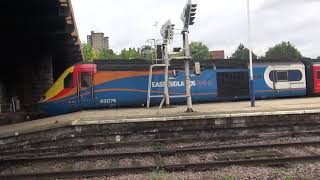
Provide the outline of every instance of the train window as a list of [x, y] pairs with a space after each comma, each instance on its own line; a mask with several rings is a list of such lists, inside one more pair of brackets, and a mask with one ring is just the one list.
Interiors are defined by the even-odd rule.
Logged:
[[70, 73], [65, 77], [64, 82], [64, 88], [72, 88], [72, 83], [73, 79], [72, 75], [74, 74]]
[[288, 71], [277, 71], [277, 81], [281, 82], [282, 81], [288, 81]]
[[91, 82], [90, 78], [91, 79], [90, 73], [86, 72], [82, 72], [81, 75], [81, 87], [90, 87]]
[[302, 77], [302, 73], [298, 70], [290, 70], [289, 73], [289, 81], [301, 81]]
[[318, 70], [317, 73], [317, 79], [320, 80], [320, 70]]

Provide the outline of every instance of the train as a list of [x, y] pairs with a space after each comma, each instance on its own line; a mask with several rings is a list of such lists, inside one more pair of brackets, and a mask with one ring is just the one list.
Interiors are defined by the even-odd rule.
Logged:
[[[155, 97], [150, 99], [150, 104], [155, 105], [159, 104], [163, 98], [164, 78], [164, 74], [163, 67], [155, 68], [152, 72], [152, 79], [149, 83], [149, 77], [151, 62], [146, 60], [140, 59], [120, 60], [98, 60], [88, 63], [79, 63], [67, 68], [41, 98], [37, 105], [47, 114], [51, 116], [69, 113], [85, 109], [110, 108], [129, 107], [146, 106], [148, 95], [148, 86], [150, 89], [150, 94]], [[253, 60], [253, 67], [254, 88], [256, 99], [276, 98], [283, 97], [316, 96], [320, 94], [320, 60], [304, 59], [306, 60]], [[190, 71], [192, 99], [193, 103], [221, 101], [243, 100], [249, 98], [249, 74], [248, 61], [242, 60], [236, 60], [224, 59], [222, 60], [193, 60], [190, 67]], [[169, 68], [169, 94], [177, 97], [169, 99], [171, 104], [179, 104], [186, 103], [185, 92], [185, 81], [184, 64], [183, 60], [171, 60]], [[194, 64], [198, 65], [196, 68]]]

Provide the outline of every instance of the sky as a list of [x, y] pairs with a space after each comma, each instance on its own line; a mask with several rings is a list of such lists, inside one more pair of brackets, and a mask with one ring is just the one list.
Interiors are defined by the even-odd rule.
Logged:
[[[180, 18], [183, 8], [188, 0], [72, 0], [76, 21], [81, 41], [86, 43], [86, 36], [89, 35], [91, 30], [98, 32], [103, 32], [109, 39], [110, 48], [118, 52], [123, 48], [138, 47], [149, 44], [148, 39], [161, 39], [160, 28], [169, 18], [177, 30], [174, 39], [174, 46], [182, 46], [181, 36], [178, 29], [182, 28], [182, 22]], [[315, 58], [320, 55], [320, 0], [250, 0], [251, 15], [252, 47], [254, 52], [259, 56], [263, 55], [271, 47], [283, 41], [289, 41], [298, 48], [305, 57]], [[247, 0], [193, 0], [192, 3], [198, 4], [195, 24], [189, 28], [190, 34], [190, 41], [201, 41], [209, 47], [209, 50], [225, 50], [226, 56], [230, 56], [236, 49], [240, 43], [247, 45], [248, 30], [247, 25]], [[158, 22], [157, 26], [154, 25]]]

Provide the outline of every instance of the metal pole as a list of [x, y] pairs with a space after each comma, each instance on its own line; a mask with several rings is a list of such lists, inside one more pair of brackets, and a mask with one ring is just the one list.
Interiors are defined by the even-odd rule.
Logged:
[[182, 30], [183, 36], [183, 44], [186, 58], [188, 58], [185, 61], [185, 85], [186, 89], [187, 103], [187, 108], [186, 112], [193, 112], [192, 105], [191, 88], [190, 77], [189, 60], [191, 59], [190, 55], [189, 42], [188, 31], [184, 30], [183, 32]]
[[251, 107], [255, 107], [255, 92], [254, 87], [253, 70], [252, 55], [251, 38], [251, 27], [250, 10], [250, 0], [247, 0], [247, 8], [248, 24], [248, 45], [249, 53], [250, 69], [250, 80], [249, 87], [250, 91]]
[[158, 25], [158, 21], [156, 21], [154, 25], [156, 29], [155, 32], [156, 32], [155, 37], [156, 40], [157, 38], [157, 34], [158, 32], [157, 31], [158, 27], [157, 29]]
[[164, 94], [165, 98], [166, 106], [169, 106], [170, 105], [169, 90], [168, 72], [169, 61], [168, 50], [167, 44], [164, 44], [164, 50], [163, 48], [164, 56], [165, 65], [164, 74]]

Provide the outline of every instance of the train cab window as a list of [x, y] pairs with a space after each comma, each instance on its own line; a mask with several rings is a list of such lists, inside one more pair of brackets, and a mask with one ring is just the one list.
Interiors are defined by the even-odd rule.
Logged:
[[317, 79], [320, 80], [320, 70], [318, 70], [317, 73]]
[[290, 70], [288, 74], [289, 76], [289, 81], [301, 81], [302, 79], [302, 75], [301, 71], [297, 70]]
[[277, 71], [277, 81], [281, 82], [288, 81], [288, 71]]
[[91, 78], [90, 73], [86, 72], [82, 72], [81, 75], [81, 87], [90, 87], [91, 82]]
[[72, 78], [73, 74], [71, 73], [70, 73], [65, 77], [64, 82], [64, 88], [72, 88], [72, 86], [73, 76]]

